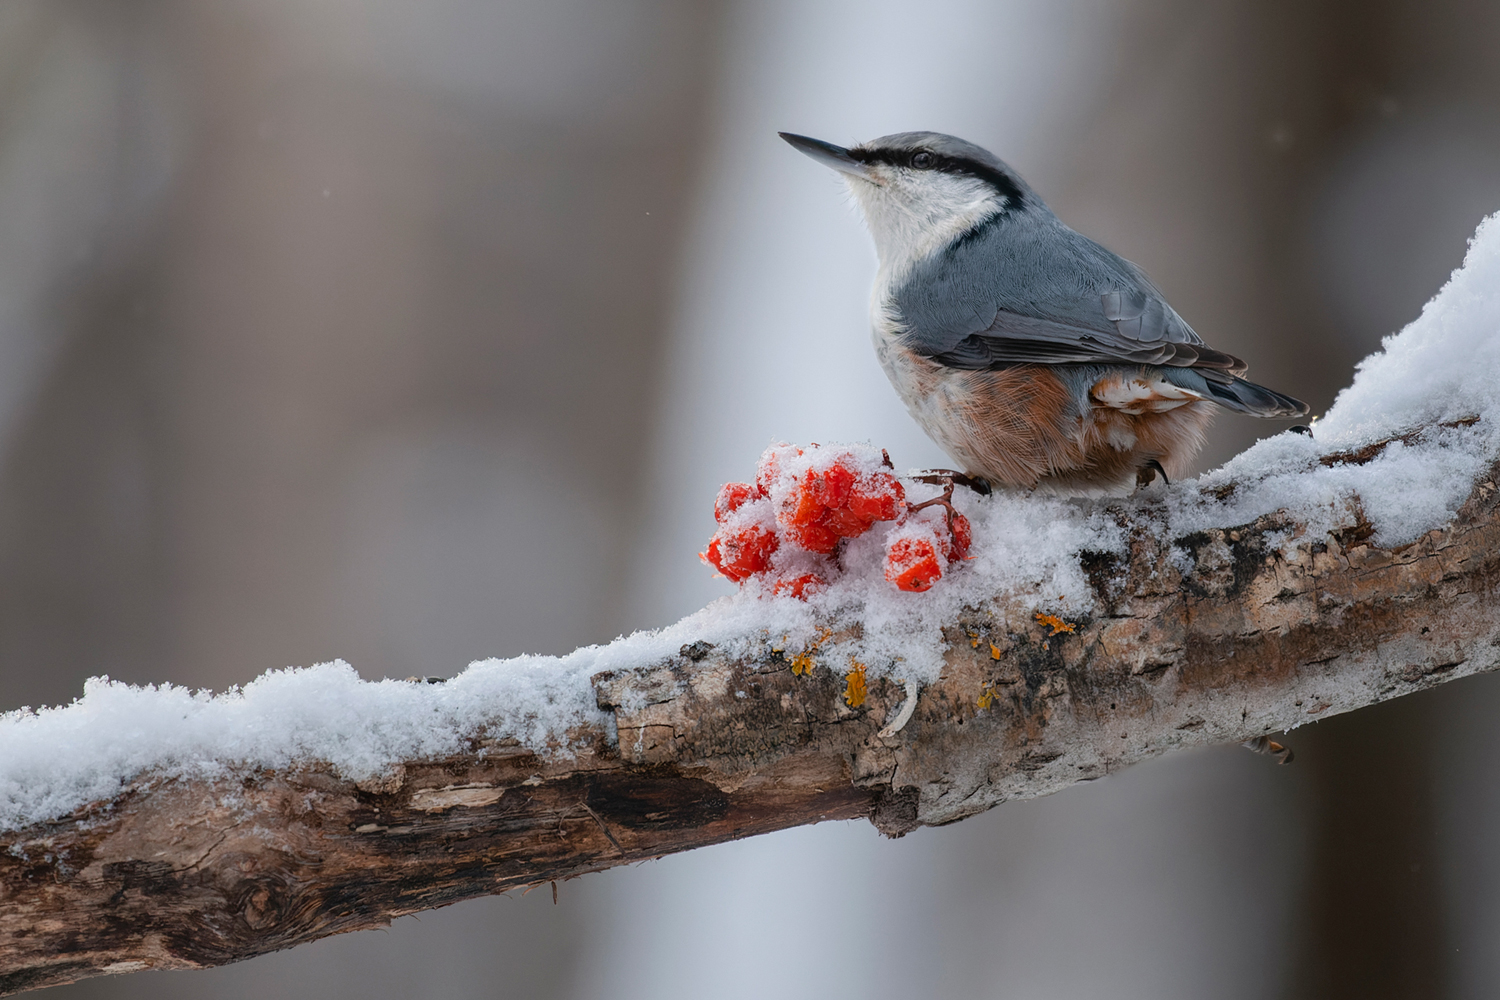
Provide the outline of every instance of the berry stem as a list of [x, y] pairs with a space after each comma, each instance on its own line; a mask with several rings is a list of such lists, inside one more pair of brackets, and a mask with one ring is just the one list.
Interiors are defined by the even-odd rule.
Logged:
[[[950, 532], [954, 530], [954, 519], [956, 511], [951, 501], [955, 488], [953, 480], [947, 477], [931, 477], [940, 480], [946, 480], [945, 488], [942, 495], [917, 504], [907, 503], [908, 511], [913, 513], [933, 505], [942, 505], [946, 510], [947, 521]], [[923, 477], [917, 477], [923, 481], [928, 481]]]

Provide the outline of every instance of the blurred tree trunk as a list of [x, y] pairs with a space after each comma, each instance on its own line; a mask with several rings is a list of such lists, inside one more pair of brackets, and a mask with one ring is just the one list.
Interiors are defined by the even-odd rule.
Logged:
[[[1288, 127], [1280, 238], [1281, 285], [1301, 301], [1296, 310], [1322, 328], [1318, 335], [1336, 373], [1377, 346], [1378, 338], [1409, 321], [1459, 258], [1462, 236], [1498, 202], [1455, 189], [1452, 171], [1494, 169], [1453, 163], [1455, 134], [1482, 160], [1495, 161], [1500, 64], [1489, 55], [1499, 26], [1493, 6], [1459, 0], [1420, 5], [1399, 0], [1323, 0], [1313, 5], [1275, 3], [1264, 9], [1268, 25], [1302, 27], [1285, 51], [1301, 68], [1291, 76], [1302, 95], [1270, 115]], [[1310, 851], [1292, 996], [1368, 1000], [1446, 995], [1454, 920], [1463, 920], [1444, 890], [1434, 776], [1440, 728], [1453, 723], [1453, 690], [1330, 720], [1306, 731], [1297, 744]], [[1338, 253], [1365, 263], [1358, 287], [1329, 287]], [[1405, 163], [1405, 173], [1358, 195], [1361, 178], [1384, 162]], [[1359, 224], [1359, 233], [1328, 233], [1341, 198]], [[1402, 301], [1351, 310], [1340, 297], [1387, 303], [1378, 287], [1399, 283]], [[1390, 217], [1380, 203], [1394, 190], [1403, 190], [1409, 210]], [[1432, 248], [1452, 247], [1445, 261]], [[1365, 246], [1347, 245], [1353, 235]]]
[[1298, 766], [1305, 767], [1305, 799], [1313, 824], [1300, 962], [1295, 980], [1297, 997], [1374, 999], [1445, 996], [1447, 933], [1439, 848], [1435, 828], [1433, 781], [1434, 728], [1442, 723], [1442, 700], [1429, 693], [1334, 719], [1303, 731], [1297, 740]]

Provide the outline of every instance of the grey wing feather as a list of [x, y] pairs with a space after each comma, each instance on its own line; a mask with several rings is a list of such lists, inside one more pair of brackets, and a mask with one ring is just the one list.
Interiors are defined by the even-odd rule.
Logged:
[[985, 369], [1005, 364], [1029, 363], [1048, 364], [1133, 364], [1198, 368], [1208, 377], [1224, 381], [1247, 370], [1242, 360], [1197, 343], [1132, 340], [1102, 338], [1095, 329], [1067, 325], [998, 310], [989, 328], [963, 338], [950, 349], [928, 356], [950, 368]]
[[1246, 366], [1237, 358], [1207, 347], [1139, 268], [1065, 226], [1045, 211], [999, 216], [920, 265], [894, 296], [906, 326], [905, 342], [914, 350], [952, 367], [975, 369], [1015, 363], [1125, 363], [1197, 368], [1221, 383], [1244, 372]]

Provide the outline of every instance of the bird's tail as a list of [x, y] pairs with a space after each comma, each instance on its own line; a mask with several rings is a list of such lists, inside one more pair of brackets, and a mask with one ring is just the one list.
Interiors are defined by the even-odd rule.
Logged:
[[1290, 417], [1307, 415], [1310, 409], [1306, 403], [1238, 377], [1225, 378], [1221, 372], [1212, 373], [1214, 377], [1205, 377], [1205, 373], [1189, 368], [1168, 368], [1162, 373], [1169, 381], [1201, 394], [1210, 400], [1232, 410], [1260, 417]]
[[1261, 417], [1287, 417], [1308, 415], [1310, 408], [1306, 403], [1235, 376], [1232, 382], [1222, 385], [1206, 379], [1212, 400], [1231, 409]]

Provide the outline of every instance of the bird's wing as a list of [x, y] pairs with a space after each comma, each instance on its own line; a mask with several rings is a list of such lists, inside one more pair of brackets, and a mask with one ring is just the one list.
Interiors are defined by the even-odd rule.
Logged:
[[1138, 340], [1115, 330], [1105, 330], [998, 310], [993, 321], [984, 331], [966, 336], [946, 350], [928, 355], [948, 368], [983, 369], [1018, 363], [1051, 364], [1134, 364], [1194, 368], [1210, 378], [1226, 381], [1245, 372], [1248, 366], [1238, 358], [1197, 343]]
[[1243, 373], [1247, 367], [1237, 358], [1206, 346], [1139, 268], [1052, 219], [1001, 219], [981, 228], [920, 265], [894, 295], [908, 347], [954, 369], [983, 369], [1017, 363], [1064, 364], [1092, 363], [1143, 364], [1193, 368], [1219, 382]]

